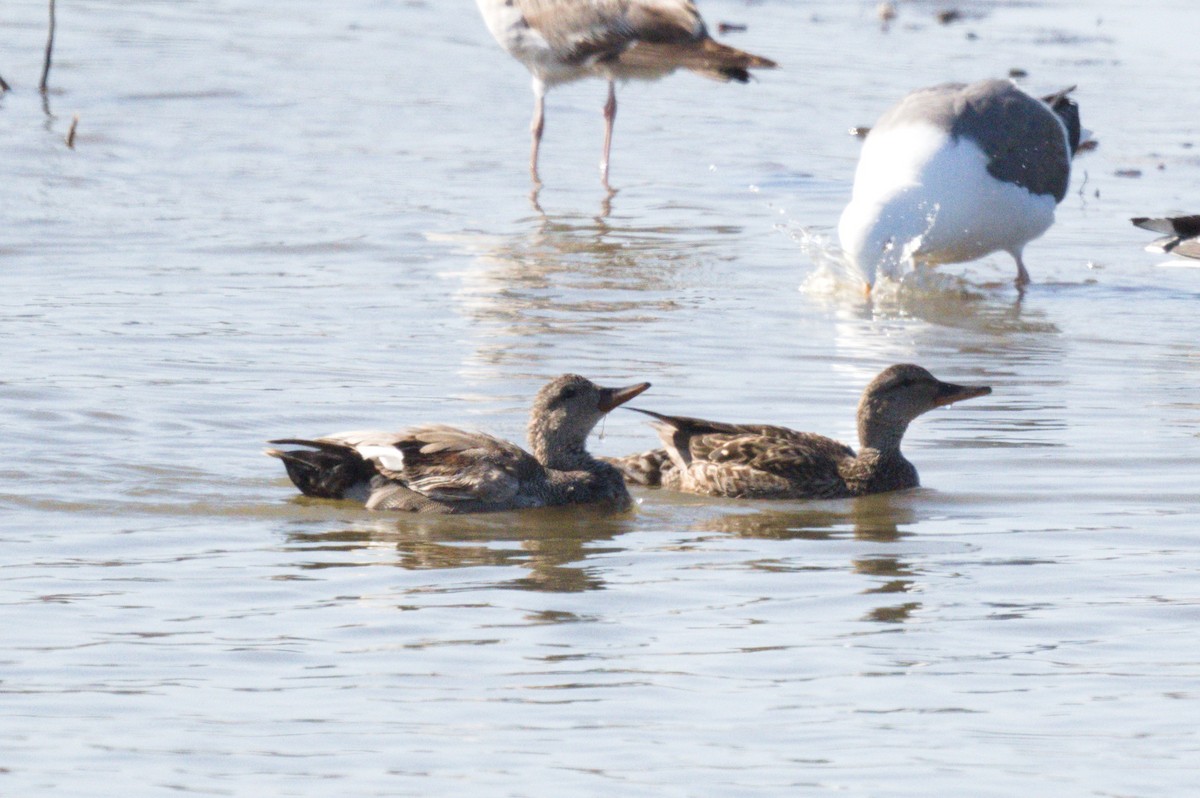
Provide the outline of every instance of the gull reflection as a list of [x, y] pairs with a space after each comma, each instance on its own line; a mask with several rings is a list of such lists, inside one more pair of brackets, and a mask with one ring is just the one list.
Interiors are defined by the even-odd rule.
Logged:
[[1058, 333], [1059, 329], [1040, 309], [1027, 309], [1024, 294], [1012, 292], [1010, 281], [977, 284], [963, 277], [925, 267], [906, 273], [901, 280], [882, 280], [868, 293], [860, 278], [847, 263], [840, 250], [827, 233], [815, 228], [785, 227], [785, 231], [817, 268], [803, 280], [802, 290], [811, 300], [841, 313], [845, 319], [886, 321], [915, 319], [934, 325], [997, 335]]
[[[604, 194], [596, 217], [597, 221], [603, 220], [612, 214], [613, 202], [620, 190], [604, 185]], [[541, 203], [541, 193], [544, 185], [539, 181], [534, 181], [529, 197], [531, 209], [542, 218], [549, 218]]]
[[[828, 368], [844, 376], [844, 385], [864, 385], [883, 365], [910, 361], [953, 374], [953, 378], [992, 385], [996, 391], [990, 403], [1009, 412], [995, 412], [984, 429], [977, 425], [958, 440], [960, 445], [1061, 445], [1055, 436], [1062, 426], [1065, 407], [1063, 390], [1046, 390], [1066, 387], [1069, 343], [1049, 312], [1056, 304], [1040, 302], [1042, 296], [1073, 287], [1045, 283], [1033, 294], [1013, 294], [1010, 284], [977, 285], [955, 275], [922, 268], [898, 282], [882, 282], [868, 295], [862, 291], [862, 281], [852, 275], [827, 231], [789, 226], [784, 230], [817, 267], [801, 286], [802, 294], [833, 320]], [[925, 423], [949, 430], [960, 426], [959, 416], [949, 414], [928, 419]], [[985, 406], [978, 405], [971, 412], [985, 412]]]
[[701, 266], [718, 237], [738, 233], [740, 228], [721, 225], [700, 226], [642, 225], [631, 219], [613, 216], [603, 207], [600, 215], [566, 214], [552, 217], [542, 213], [520, 222], [517, 232], [497, 235], [478, 234], [443, 237], [472, 257], [464, 270], [444, 275], [459, 284], [450, 297], [457, 312], [470, 322], [468, 334], [475, 350], [467, 365], [477, 370], [511, 372], [513, 368], [544, 362], [547, 351], [567, 346], [590, 348], [613, 332], [628, 336], [630, 329], [652, 335], [677, 310], [701, 299], [689, 299], [687, 272]]

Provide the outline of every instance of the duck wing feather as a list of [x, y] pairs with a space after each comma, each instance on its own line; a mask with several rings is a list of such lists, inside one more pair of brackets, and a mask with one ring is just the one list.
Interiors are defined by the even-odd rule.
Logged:
[[478, 431], [468, 431], [445, 425], [423, 425], [395, 433], [362, 432], [340, 433], [317, 439], [318, 443], [351, 447], [374, 466], [379, 476], [402, 483], [408, 489], [434, 500], [448, 502], [477, 502], [485, 504], [503, 504], [512, 500], [526, 481], [537, 477], [544, 470], [535, 458], [515, 444]]
[[773, 425], [723, 423], [688, 417], [666, 415], [639, 409], [638, 411], [655, 418], [660, 437], [675, 462], [688, 473], [688, 478], [703, 492], [721, 496], [769, 498], [834, 497], [847, 495], [848, 489], [841, 473], [842, 465], [855, 457], [854, 451], [838, 441], [819, 435]]
[[657, 419], [655, 426], [667, 445], [676, 449], [684, 459], [707, 459], [712, 452], [732, 439], [750, 435], [785, 441], [806, 442], [810, 439], [822, 437], [775, 425], [726, 423], [690, 417], [667, 415], [639, 408], [628, 408]]
[[722, 441], [710, 439], [708, 443], [717, 444], [703, 459], [703, 464], [728, 471], [727, 480], [736, 477], [745, 485], [738, 490], [738, 495], [767, 495], [797, 498], [837, 497], [847, 495], [847, 487], [841, 471], [842, 464], [854, 458], [854, 451], [837, 441], [819, 435], [788, 430], [786, 436], [753, 433], [727, 437]]

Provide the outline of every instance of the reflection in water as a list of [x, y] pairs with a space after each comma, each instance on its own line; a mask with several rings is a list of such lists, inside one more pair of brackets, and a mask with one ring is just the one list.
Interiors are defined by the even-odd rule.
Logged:
[[917, 514], [903, 499], [904, 492], [888, 494], [880, 494], [841, 501], [809, 502], [810, 507], [799, 503], [788, 509], [779, 509], [779, 502], [748, 513], [727, 514], [703, 520], [693, 527], [696, 531], [717, 532], [752, 538], [786, 540], [827, 540], [851, 536], [859, 541], [894, 542], [910, 534], [901, 530], [901, 525], [916, 524]]
[[[886, 556], [857, 559], [853, 562], [854, 572], [873, 577], [884, 577], [885, 581], [862, 592], [866, 594], [877, 594], [886, 595], [907, 593], [912, 589], [913, 581], [910, 577], [914, 575], [912, 568], [895, 557]], [[905, 602], [899, 605], [887, 605], [874, 608], [865, 616], [864, 620], [892, 623], [899, 623], [905, 621], [911, 613], [922, 606], [919, 602]]]
[[1060, 333], [1058, 327], [1040, 311], [1026, 308], [1023, 294], [1013, 291], [1011, 281], [977, 284], [953, 273], [921, 268], [907, 274], [900, 281], [882, 280], [868, 293], [861, 279], [846, 262], [840, 250], [826, 234], [813, 229], [791, 227], [784, 230], [817, 267], [804, 281], [803, 290], [811, 298], [843, 313], [850, 320], [918, 320], [943, 327], [959, 328], [993, 336]]
[[896, 557], [888, 556], [885, 557], [868, 557], [854, 560], [854, 571], [864, 575], [889, 577], [888, 581], [879, 586], [869, 589], [865, 593], [886, 593], [905, 592], [911, 580], [893, 578], [914, 576], [914, 572], [905, 564], [899, 561]]
[[909, 619], [910, 614], [921, 607], [920, 602], [907, 602], [900, 605], [887, 607], [880, 607], [873, 610], [865, 616], [863, 620], [885, 623], [902, 623]]
[[[906, 498], [908, 491], [863, 497], [842, 502], [820, 502], [820, 506], [791, 509], [764, 509], [758, 512], [725, 515], [700, 522], [695, 529], [763, 539], [823, 541], [849, 537], [866, 542], [893, 543], [912, 535], [901, 527], [916, 525], [921, 518]], [[914, 568], [896, 556], [873, 556], [851, 559], [850, 566], [854, 572], [872, 578], [872, 585], [861, 593], [888, 596], [912, 591]], [[900, 624], [922, 605], [918, 602], [905, 602], [899, 605], [890, 604], [874, 607], [863, 620]], [[787, 567], [779, 560], [754, 563], [760, 570], [811, 570], [793, 565]]]
[[[596, 219], [598, 221], [605, 219], [612, 214], [613, 200], [620, 191], [607, 185], [603, 186], [605, 193], [602, 199]], [[535, 180], [529, 196], [530, 204], [535, 213], [543, 219], [549, 219], [548, 215], [543, 208], [540, 201], [540, 194], [544, 185], [539, 181]]]
[[[1008, 416], [1007, 428], [972, 429], [964, 440], [977, 443], [985, 440], [1002, 441], [1009, 445], [1061, 445], [1062, 419], [1069, 414], [1064, 399], [1068, 386], [1068, 341], [1048, 314], [1057, 305], [1056, 286], [1036, 286], [1026, 295], [1014, 292], [1010, 284], [977, 285], [952, 274], [925, 268], [909, 274], [899, 282], [881, 281], [869, 296], [863, 292], [861, 279], [849, 274], [838, 249], [825, 233], [792, 227], [785, 230], [818, 267], [801, 286], [809, 300], [823, 306], [833, 321], [833, 342], [841, 356], [834, 360], [832, 368], [847, 375], [848, 382], [865, 385], [883, 363], [916, 362], [941, 370], [940, 361], [953, 358], [964, 364], [956, 376], [993, 385], [996, 393], [990, 401], [1028, 412]], [[1022, 398], [1034, 393], [1040, 397], [1036, 402]], [[946, 427], [955, 423], [947, 419], [938, 421]]]
[[470, 320], [476, 340], [473, 364], [493, 368], [536, 361], [563, 336], [573, 336], [585, 344], [614, 330], [655, 325], [688, 302], [689, 284], [680, 277], [721, 237], [740, 232], [737, 226], [719, 225], [688, 227], [639, 225], [611, 216], [608, 196], [595, 218], [575, 213], [552, 217], [541, 213], [521, 223], [521, 230], [507, 236], [456, 236], [450, 239], [475, 258], [468, 269], [452, 276], [462, 282], [453, 299], [460, 313]]
[[526, 573], [518, 578], [496, 583], [493, 587], [552, 592], [579, 592], [604, 588], [602, 580], [591, 570], [578, 565], [589, 555], [623, 550], [618, 546], [597, 547], [599, 541], [611, 541], [633, 528], [632, 517], [586, 506], [567, 510], [547, 509], [468, 518], [405, 516], [329, 532], [289, 534], [289, 542], [308, 554], [327, 554], [322, 559], [305, 564], [304, 568], [315, 569], [379, 564], [377, 560], [349, 560], [336, 554], [367, 550], [396, 549], [395, 565], [408, 570], [443, 570], [494, 566], [522, 568]]

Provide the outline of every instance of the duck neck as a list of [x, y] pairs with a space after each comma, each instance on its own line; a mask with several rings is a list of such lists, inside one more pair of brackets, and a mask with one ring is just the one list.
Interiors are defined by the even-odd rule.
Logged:
[[916, 468], [901, 454], [900, 445], [907, 424], [896, 425], [872, 424], [868, 423], [859, 424], [860, 449], [847, 476], [847, 482], [852, 494], [861, 495], [913, 487], [920, 483]]
[[900, 449], [900, 445], [907, 428], [907, 423], [898, 424], [894, 423], [881, 423], [868, 415], [859, 418], [858, 429], [859, 442], [862, 452], [871, 451], [875, 452], [877, 456], [883, 459], [899, 458], [903, 459]]
[[548, 469], [566, 471], [591, 470], [597, 461], [587, 452], [584, 440], [568, 440], [561, 436], [556, 436], [547, 430], [531, 426], [529, 432], [529, 441], [532, 453], [541, 465]]

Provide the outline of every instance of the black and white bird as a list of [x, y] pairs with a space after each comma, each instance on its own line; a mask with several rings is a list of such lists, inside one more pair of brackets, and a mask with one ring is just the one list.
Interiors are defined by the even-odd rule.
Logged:
[[1073, 88], [1038, 100], [1007, 80], [987, 80], [970, 84], [951, 83], [913, 91], [881, 117], [866, 137], [857, 167], [851, 199], [841, 216], [838, 229], [841, 248], [870, 287], [881, 274], [896, 278], [913, 265], [933, 265], [974, 260], [996, 251], [1006, 251], [1016, 260], [1018, 288], [1030, 282], [1022, 255], [1025, 244], [1045, 233], [1053, 223], [1056, 206], [1064, 199], [1069, 184], [1072, 160], [1082, 137], [1077, 104], [1068, 97]]
[[713, 41], [692, 0], [476, 0], [488, 28], [496, 40], [531, 72], [535, 100], [531, 131], [530, 173], [538, 185], [538, 154], [544, 127], [544, 98], [549, 87], [587, 77], [600, 77], [608, 82], [608, 97], [603, 109], [604, 129], [603, 155], [600, 166], [603, 183], [607, 186], [612, 133], [616, 110], [615, 81], [619, 79], [658, 79], [681, 67], [720, 81], [748, 82], [750, 69], [775, 67], [775, 62]]
[[1200, 214], [1183, 216], [1158, 218], [1138, 217], [1131, 220], [1135, 226], [1165, 235], [1146, 246], [1148, 251], [1174, 254], [1186, 258], [1200, 259]]

